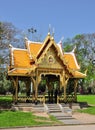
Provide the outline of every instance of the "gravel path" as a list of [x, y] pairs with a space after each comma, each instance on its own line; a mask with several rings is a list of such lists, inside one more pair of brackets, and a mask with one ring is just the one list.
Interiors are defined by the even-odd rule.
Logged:
[[86, 124], [89, 123], [87, 124], [91, 123], [95, 123], [95, 115], [85, 114], [87, 113], [82, 113], [74, 112], [72, 116], [78, 120], [84, 123], [85, 124]]

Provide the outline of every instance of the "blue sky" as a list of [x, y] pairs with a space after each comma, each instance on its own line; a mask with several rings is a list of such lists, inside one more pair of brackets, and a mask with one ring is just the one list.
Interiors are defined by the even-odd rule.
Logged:
[[95, 0], [0, 0], [0, 21], [5, 21], [10, 22], [20, 29], [27, 30], [28, 28], [35, 27], [33, 28], [37, 29], [38, 33], [42, 35], [44, 41], [44, 39], [48, 32], [49, 24], [51, 24], [51, 33], [54, 27], [55, 30], [55, 34], [54, 37], [56, 42], [58, 42], [64, 35], [64, 39], [70, 38], [73, 37], [78, 34], [89, 33], [94, 33], [95, 31]]

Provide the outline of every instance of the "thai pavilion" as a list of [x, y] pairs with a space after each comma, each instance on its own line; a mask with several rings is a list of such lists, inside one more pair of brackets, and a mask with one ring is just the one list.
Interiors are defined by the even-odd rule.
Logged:
[[[78, 80], [86, 77], [86, 74], [84, 74], [80, 72], [80, 68], [78, 64], [75, 56], [74, 51], [66, 53], [67, 52], [63, 52], [62, 47], [54, 41], [54, 37], [49, 34], [51, 33], [48, 33], [48, 34], [43, 42], [44, 43], [29, 41], [26, 37], [25, 40], [25, 49], [15, 48], [14, 47], [10, 45], [10, 64], [8, 68], [8, 79], [12, 81], [14, 90], [13, 95], [13, 101], [16, 103], [20, 101], [24, 101], [35, 102], [35, 103], [40, 102], [44, 103], [51, 102], [49, 103], [68, 102], [76, 102], [77, 100], [77, 92]], [[25, 83], [26, 89], [26, 96], [20, 96], [18, 95], [20, 88], [19, 81], [23, 81]], [[32, 92], [30, 92], [31, 84], [32, 82]], [[71, 94], [69, 90], [73, 90]]]

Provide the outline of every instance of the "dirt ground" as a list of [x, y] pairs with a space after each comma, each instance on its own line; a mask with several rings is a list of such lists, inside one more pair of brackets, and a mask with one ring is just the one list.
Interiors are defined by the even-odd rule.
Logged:
[[40, 112], [36, 112], [32, 114], [34, 115], [44, 117], [49, 118], [49, 115], [47, 113], [43, 112], [42, 113]]
[[87, 113], [82, 113], [74, 112], [72, 116], [78, 120], [84, 123], [95, 123], [95, 115], [85, 114]]

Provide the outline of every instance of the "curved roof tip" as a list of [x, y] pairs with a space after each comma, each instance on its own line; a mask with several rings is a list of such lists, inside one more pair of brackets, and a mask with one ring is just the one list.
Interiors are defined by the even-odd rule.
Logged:
[[72, 53], [74, 53], [76, 49], [76, 44], [74, 48], [73, 47]]
[[28, 41], [28, 39], [25, 35], [24, 40], [27, 41]]
[[87, 75], [87, 73], [88, 69], [85, 70], [85, 75]]
[[9, 48], [13, 48], [14, 47], [10, 44], [9, 43]]

